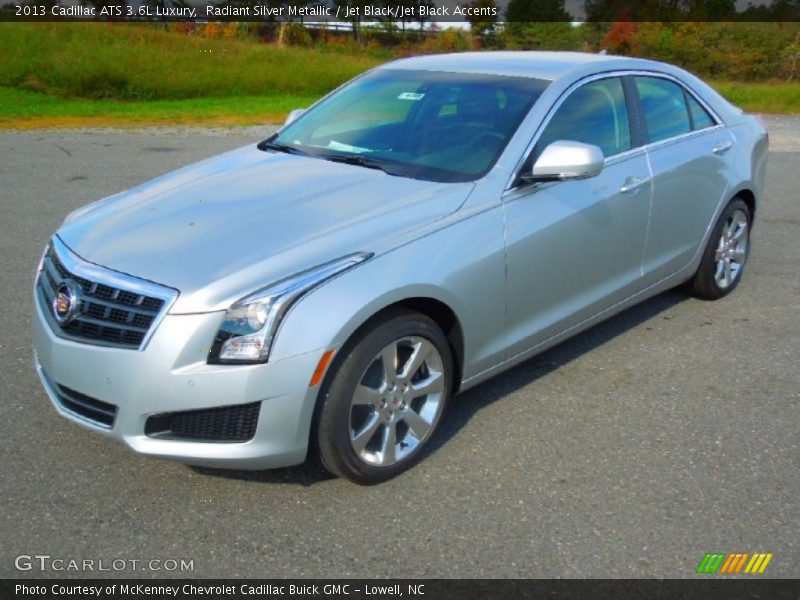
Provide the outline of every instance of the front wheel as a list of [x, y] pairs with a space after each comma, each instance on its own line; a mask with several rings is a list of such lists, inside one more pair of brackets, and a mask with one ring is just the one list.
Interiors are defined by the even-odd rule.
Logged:
[[453, 358], [447, 339], [433, 320], [418, 313], [398, 311], [380, 317], [361, 332], [342, 349], [341, 355], [332, 367], [330, 382], [323, 387], [317, 433], [317, 448], [323, 465], [332, 473], [362, 484], [376, 483], [394, 477], [412, 466], [421, 456], [421, 451], [430, 440], [440, 420], [451, 393], [453, 376]]
[[752, 217], [749, 208], [743, 200], [736, 198], [730, 202], [721, 215], [712, 233], [697, 272], [687, 284], [689, 291], [698, 298], [709, 300], [715, 300], [725, 296], [734, 290], [741, 280], [743, 270], [749, 255], [749, 242]]

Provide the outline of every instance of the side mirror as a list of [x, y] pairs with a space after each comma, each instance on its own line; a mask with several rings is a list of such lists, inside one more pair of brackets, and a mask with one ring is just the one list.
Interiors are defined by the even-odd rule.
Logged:
[[283, 125], [284, 127], [288, 125], [294, 121], [302, 115], [305, 111], [305, 109], [295, 109], [290, 112], [285, 121]]
[[559, 140], [552, 143], [545, 148], [533, 166], [531, 174], [525, 179], [556, 179], [560, 180], [589, 178], [597, 175], [602, 171], [604, 163], [604, 156], [602, 151], [598, 146], [572, 141]]

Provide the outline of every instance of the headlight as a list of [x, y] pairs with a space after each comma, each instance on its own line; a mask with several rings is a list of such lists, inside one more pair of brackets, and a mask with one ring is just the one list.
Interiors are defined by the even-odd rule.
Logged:
[[45, 247], [42, 253], [35, 273], [33, 286], [35, 290], [41, 276], [44, 266], [45, 259], [50, 248], [50, 242], [48, 242]]
[[36, 271], [36, 279], [38, 280], [39, 275], [44, 267], [44, 262], [48, 252], [50, 249], [50, 241], [45, 246], [40, 257]]
[[344, 257], [303, 272], [271, 285], [241, 299], [230, 307], [214, 341], [208, 362], [213, 363], [241, 364], [266, 362], [277, 330], [283, 317], [289, 309], [298, 299], [323, 282], [371, 257], [371, 254], [358, 253]]

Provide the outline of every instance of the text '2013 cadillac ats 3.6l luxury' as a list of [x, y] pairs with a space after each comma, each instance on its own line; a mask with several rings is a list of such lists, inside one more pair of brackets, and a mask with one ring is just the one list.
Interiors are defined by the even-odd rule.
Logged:
[[329, 471], [361, 483], [381, 482], [407, 469], [423, 455], [453, 396], [640, 301], [678, 285], [704, 300], [721, 298], [738, 286], [748, 257], [752, 225], [764, 187], [768, 137], [760, 120], [734, 107], [698, 78], [673, 66], [645, 60], [572, 53], [488, 52], [400, 59], [363, 74], [304, 111], [294, 111], [280, 131], [264, 141], [198, 163], [72, 212], [47, 244], [37, 273], [34, 294], [33, 340], [36, 367], [53, 405], [62, 416], [122, 442], [141, 454], [199, 465], [251, 469], [285, 467], [317, 455]]

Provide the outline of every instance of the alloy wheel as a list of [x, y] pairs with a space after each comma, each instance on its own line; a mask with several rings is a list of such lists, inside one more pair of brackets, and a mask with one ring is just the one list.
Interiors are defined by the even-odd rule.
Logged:
[[734, 283], [740, 274], [747, 257], [748, 233], [748, 218], [742, 210], [737, 210], [732, 213], [723, 227], [715, 254], [715, 269], [714, 278], [720, 289], [726, 289]]
[[433, 344], [423, 337], [413, 336], [402, 338], [387, 345], [375, 356], [361, 377], [352, 398], [350, 408], [350, 441], [354, 451], [364, 461], [372, 466], [385, 467], [393, 465], [407, 458], [419, 449], [428, 439], [444, 406], [445, 378], [442, 356]]

